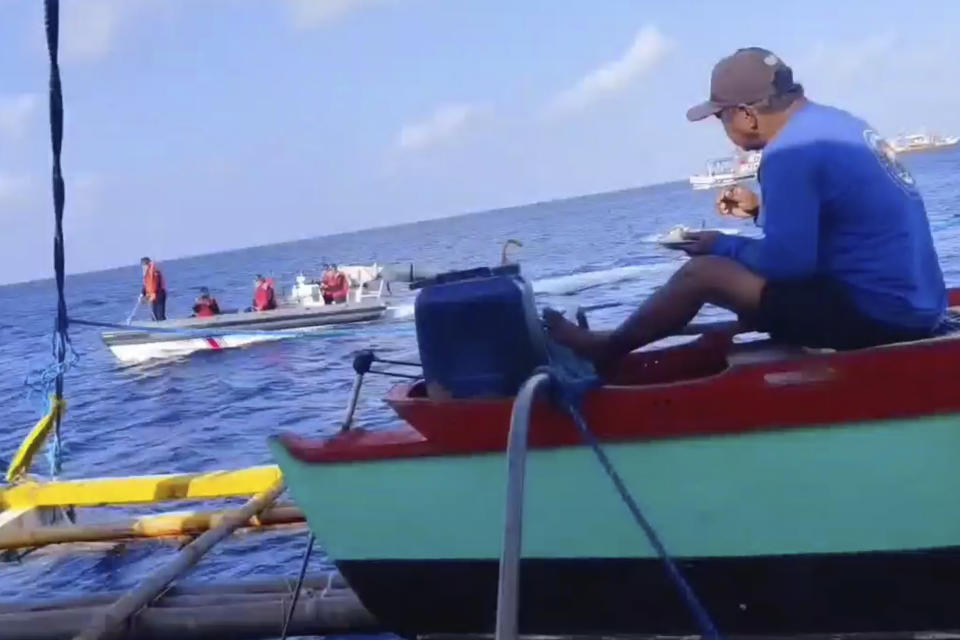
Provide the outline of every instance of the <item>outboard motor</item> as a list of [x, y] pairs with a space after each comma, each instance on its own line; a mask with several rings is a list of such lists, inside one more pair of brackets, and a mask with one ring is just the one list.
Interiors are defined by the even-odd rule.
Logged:
[[429, 396], [433, 398], [468, 398], [513, 396], [536, 367], [547, 363], [546, 339], [540, 323], [531, 286], [521, 277], [518, 264], [494, 268], [483, 268], [446, 273], [414, 283], [411, 288], [421, 288], [415, 303], [415, 318], [420, 357]]

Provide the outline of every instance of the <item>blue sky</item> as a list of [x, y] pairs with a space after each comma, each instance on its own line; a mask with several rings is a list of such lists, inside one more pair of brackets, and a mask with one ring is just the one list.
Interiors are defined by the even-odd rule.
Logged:
[[[945, 133], [960, 133], [960, 1], [739, 3], [547, 0], [63, 0], [62, 68], [67, 114], [64, 161], [68, 190], [66, 224], [69, 271], [75, 272], [133, 263], [144, 253], [164, 259], [684, 178], [707, 158], [730, 151], [716, 123], [687, 124], [684, 109], [706, 96], [711, 64], [740, 45], [770, 47], [790, 64], [812, 98], [851, 109], [888, 134], [927, 127]], [[50, 203], [45, 54], [40, 0], [0, 0], [0, 283], [51, 275], [52, 207]]]

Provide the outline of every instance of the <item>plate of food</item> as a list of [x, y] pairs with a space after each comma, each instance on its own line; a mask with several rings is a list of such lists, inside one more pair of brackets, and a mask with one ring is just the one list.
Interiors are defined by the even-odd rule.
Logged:
[[678, 225], [672, 228], [666, 233], [656, 237], [655, 241], [665, 248], [681, 250], [693, 244], [695, 241], [688, 239], [686, 234], [707, 231], [713, 231], [721, 233], [736, 235], [739, 231], [735, 229], [715, 229], [695, 228]]
[[687, 227], [682, 225], [672, 227], [668, 232], [657, 237], [656, 242], [667, 248], [676, 249], [682, 249], [692, 244], [694, 241], [686, 239], [687, 233], [697, 231], [696, 229]]

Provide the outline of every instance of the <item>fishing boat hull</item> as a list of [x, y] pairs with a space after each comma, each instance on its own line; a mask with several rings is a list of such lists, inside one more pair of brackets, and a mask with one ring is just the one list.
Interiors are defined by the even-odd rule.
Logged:
[[273, 342], [306, 333], [321, 332], [338, 325], [376, 321], [387, 315], [387, 306], [380, 303], [349, 303], [310, 308], [299, 306], [288, 306], [269, 311], [223, 314], [219, 316], [136, 323], [131, 330], [106, 331], [101, 334], [103, 342], [119, 360], [125, 363], [137, 363], [149, 360], [182, 356], [199, 351], [228, 349], [264, 342]]
[[[960, 612], [953, 604], [960, 585], [960, 514], [955, 498], [960, 486], [955, 454], [960, 448], [960, 414], [840, 424], [736, 435], [608, 443], [605, 449], [721, 630], [727, 633], [793, 634], [823, 632], [908, 630], [958, 627]], [[292, 493], [318, 538], [371, 612], [390, 628], [410, 632], [488, 632], [493, 629], [505, 496], [505, 460], [502, 452], [449, 455], [413, 431], [382, 434], [355, 434], [349, 442], [336, 439], [324, 444], [289, 436], [272, 439], [271, 446]], [[659, 559], [587, 447], [568, 446], [532, 450], [528, 460], [521, 585], [521, 630], [527, 633], [688, 633], [696, 629]]]

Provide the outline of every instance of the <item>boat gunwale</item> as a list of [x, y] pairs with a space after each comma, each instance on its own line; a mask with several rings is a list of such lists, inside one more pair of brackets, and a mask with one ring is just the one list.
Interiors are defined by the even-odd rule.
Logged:
[[[500, 410], [511, 398], [496, 398], [449, 401], [438, 401], [425, 398], [411, 398], [407, 395], [414, 384], [404, 383], [389, 390], [385, 399], [404, 421], [396, 428], [372, 432], [357, 430], [325, 439], [310, 438], [287, 433], [274, 436], [295, 459], [305, 463], [342, 463], [436, 456], [452, 456], [503, 452], [503, 446], [494, 446], [489, 438], [479, 445], [467, 439], [431, 440], [428, 434], [421, 434], [405, 415], [404, 408], [458, 406], [461, 416], [471, 415], [471, 408]], [[855, 351], [810, 354], [806, 357], [731, 365], [714, 375], [661, 384], [605, 386], [592, 392], [620, 395], [641, 389], [653, 396], [664, 390], [688, 389], [701, 391], [716, 384], [718, 380], [763, 380], [770, 374], [811, 371], [811, 367], [796, 368], [796, 363], [835, 364], [827, 369], [832, 372], [841, 365], [875, 366], [869, 362], [879, 355], [896, 358], [887, 367], [896, 367], [899, 360], [919, 351], [947, 360], [953, 354], [960, 356], [960, 333], [917, 341], [888, 345]], [[889, 411], [884, 415], [791, 423], [768, 423], [720, 429], [689, 428], [672, 430], [661, 429], [650, 433], [622, 431], [615, 434], [597, 433], [602, 442], [657, 441], [713, 437], [735, 437], [764, 433], [794, 431], [801, 428], [820, 429], [852, 427], [894, 419], [899, 420], [960, 413], [960, 397], [956, 402], [927, 411]], [[569, 433], [551, 433], [547, 439], [539, 438], [536, 425], [531, 432], [531, 448], [544, 449], [583, 446], [572, 427]], [[556, 414], [569, 421], [545, 400], [538, 401], [536, 412], [553, 412], [540, 420], [549, 421]], [[777, 383], [765, 380], [769, 387], [787, 391], [798, 388], [789, 382]], [[808, 382], [822, 387], [824, 380], [812, 379]], [[943, 353], [944, 341], [952, 348], [947, 353]], [[795, 368], [784, 368], [786, 362], [791, 363]]]

